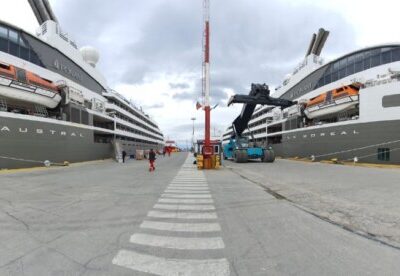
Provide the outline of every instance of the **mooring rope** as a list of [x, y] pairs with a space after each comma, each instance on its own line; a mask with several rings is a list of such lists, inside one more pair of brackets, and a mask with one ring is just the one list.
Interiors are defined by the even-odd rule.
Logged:
[[3, 159], [18, 161], [26, 162], [31, 163], [37, 163], [42, 164], [46, 166], [56, 165], [61, 166], [65, 165], [63, 163], [59, 163], [53, 162], [47, 160], [43, 161], [35, 160], [20, 158], [12, 157], [8, 156], [4, 156], [0, 155], [0, 158]]
[[345, 150], [330, 153], [318, 155], [312, 155], [312, 157], [316, 158], [328, 156], [333, 155], [350, 152], [355, 151], [356, 151], [373, 147], [387, 145], [391, 144], [398, 143], [400, 142], [400, 140], [392, 140], [394, 141], [390, 141], [382, 143], [371, 145], [366, 146], [362, 147]]

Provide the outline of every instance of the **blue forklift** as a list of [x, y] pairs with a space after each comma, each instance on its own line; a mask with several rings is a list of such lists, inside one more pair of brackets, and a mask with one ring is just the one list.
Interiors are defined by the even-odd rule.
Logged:
[[[240, 94], [232, 96], [228, 102], [228, 106], [229, 106], [235, 103], [242, 103], [243, 107], [240, 115], [232, 122], [233, 134], [228, 144], [223, 147], [223, 153], [224, 159], [231, 159], [237, 163], [244, 163], [251, 159], [255, 160], [259, 159], [263, 162], [274, 162], [275, 156], [273, 149], [271, 147], [267, 148], [257, 145], [253, 135], [248, 127], [248, 124], [252, 116], [255, 109], [258, 104], [263, 105], [278, 106], [282, 108], [286, 108], [296, 104], [296, 102], [279, 98], [275, 98], [271, 97], [269, 87], [265, 84], [251, 84], [251, 90], [249, 95], [240, 95]], [[249, 141], [249, 137], [242, 135], [246, 128], [248, 129], [253, 141], [251, 146]]]

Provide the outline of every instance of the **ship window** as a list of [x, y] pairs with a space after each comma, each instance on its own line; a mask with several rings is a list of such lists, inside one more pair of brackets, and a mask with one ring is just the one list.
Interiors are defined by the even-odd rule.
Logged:
[[382, 53], [382, 64], [390, 63], [391, 61], [391, 56], [392, 52], [390, 51], [386, 51]]
[[371, 67], [378, 66], [381, 64], [380, 59], [381, 55], [380, 57], [380, 54], [376, 55], [375, 55], [371, 57]]
[[8, 52], [8, 29], [4, 27], [0, 26], [0, 51]]
[[358, 61], [360, 62], [356, 62], [354, 66], [354, 69], [355, 73], [359, 72], [363, 70], [363, 61]]
[[363, 57], [363, 53], [359, 53], [359, 54], [354, 55], [354, 58], [355, 62], [360, 61], [362, 61], [364, 56]]
[[19, 45], [18, 40], [19, 36], [18, 33], [12, 30], [9, 30], [9, 53], [13, 55], [18, 56], [19, 54]]
[[336, 71], [332, 73], [331, 76], [332, 76], [331, 79], [332, 82], [338, 80], [338, 71]]
[[371, 65], [371, 60], [368, 56], [368, 58], [364, 59], [364, 67], [363, 65], [364, 70], [366, 70], [370, 68], [371, 67], [370, 63]]
[[327, 84], [331, 82], [331, 74], [329, 74], [325, 76], [325, 84]]
[[317, 87], [320, 87], [324, 85], [324, 78], [320, 78], [320, 81], [319, 79]]
[[399, 107], [400, 105], [400, 95], [398, 94], [395, 94], [391, 95], [387, 95], [382, 98], [382, 105], [384, 108], [395, 107]]
[[20, 56], [21, 58], [26, 60], [29, 61], [29, 47], [26, 43], [22, 38], [21, 36], [19, 43], [20, 41]]
[[345, 67], [347, 63], [347, 59], [345, 58], [339, 61], [339, 68], [341, 68]]
[[334, 63], [333, 66], [332, 70], [335, 71], [339, 69], [339, 62], [338, 61]]
[[399, 61], [400, 59], [400, 48], [397, 48], [393, 50], [392, 53], [392, 61]]
[[371, 56], [371, 51], [369, 50], [367, 52], [366, 50], [363, 54], [364, 56], [364, 60], [365, 59]]
[[354, 64], [351, 64], [346, 67], [347, 73], [347, 75], [351, 75], [354, 74]]
[[341, 79], [345, 77], [346, 75], [346, 67], [342, 69], [339, 71], [339, 79]]
[[378, 151], [377, 156], [378, 160], [383, 161], [390, 161], [390, 148], [378, 148]]

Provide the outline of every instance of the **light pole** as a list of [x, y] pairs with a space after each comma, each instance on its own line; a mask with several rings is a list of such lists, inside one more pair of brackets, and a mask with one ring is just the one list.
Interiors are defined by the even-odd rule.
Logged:
[[192, 140], [193, 152], [195, 148], [194, 133], [194, 126], [196, 118], [194, 117], [191, 118], [191, 119], [193, 123], [192, 136]]

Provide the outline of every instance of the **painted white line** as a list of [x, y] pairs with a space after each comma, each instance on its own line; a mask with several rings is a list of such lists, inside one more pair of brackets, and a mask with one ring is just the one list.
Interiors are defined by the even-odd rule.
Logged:
[[187, 193], [194, 194], [209, 194], [209, 191], [205, 190], [204, 191], [200, 190], [191, 190], [189, 191], [185, 190], [181, 190], [177, 189], [179, 190], [172, 188], [167, 188], [165, 191], [165, 193], [170, 193], [187, 194]]
[[207, 181], [203, 180], [205, 181], [194, 181], [189, 179], [187, 180], [172, 180], [171, 183], [187, 183], [202, 184], [207, 184]]
[[149, 211], [147, 216], [150, 217], [161, 218], [182, 219], [217, 219], [217, 214], [214, 212], [176, 212], [156, 211]]
[[185, 190], [208, 190], [209, 187], [206, 186], [202, 187], [180, 186], [170, 185], [166, 188], [172, 189]]
[[197, 194], [178, 194], [164, 193], [166, 194], [162, 194], [161, 197], [170, 198], [211, 198], [211, 195]]
[[207, 184], [207, 181], [200, 181], [184, 180], [174, 180], [170, 182], [173, 183], [187, 183], [202, 184]]
[[145, 221], [139, 226], [142, 228], [146, 228], [150, 229], [166, 231], [187, 232], [212, 232], [221, 231], [221, 226], [217, 223], [172, 223], [168, 222], [150, 221]]
[[160, 275], [177, 276], [175, 275], [186, 276], [202, 276], [206, 275], [221, 276], [230, 276], [229, 262], [225, 258], [221, 259], [206, 259], [202, 260], [186, 259], [170, 259], [147, 255], [125, 250], [120, 250], [116, 257], [113, 259], [112, 263], [123, 267], [142, 272]]
[[206, 184], [202, 184], [186, 183], [170, 183], [169, 186], [185, 187], [209, 187], [209, 185], [205, 183]]
[[200, 185], [205, 185], [209, 184], [205, 181], [201, 182], [193, 181], [173, 181], [169, 184], [182, 184], [187, 185], [185, 184]]
[[193, 187], [208, 187], [208, 184], [206, 183], [170, 183], [170, 186], [178, 186]]
[[203, 204], [201, 203], [208, 204], [213, 203], [213, 200], [211, 199], [174, 199], [162, 198], [158, 200], [158, 202], [163, 203], [174, 203], [191, 204]]
[[166, 248], [184, 250], [206, 250], [221, 249], [226, 248], [221, 237], [212, 237], [202, 238], [194, 237], [196, 238], [180, 237], [176, 237], [156, 235], [150, 234], [136, 233], [131, 236], [130, 241], [132, 243], [149, 246], [161, 247]]
[[200, 182], [204, 182], [208, 181], [204, 178], [176, 178], [171, 181], [194, 181]]
[[158, 209], [169, 210], [173, 210], [192, 211], [202, 211], [215, 210], [215, 207], [212, 205], [184, 205], [178, 204], [180, 205], [174, 204], [155, 204], [153, 208]]

